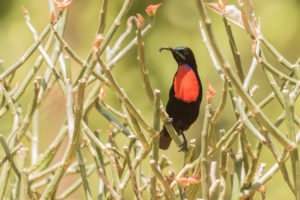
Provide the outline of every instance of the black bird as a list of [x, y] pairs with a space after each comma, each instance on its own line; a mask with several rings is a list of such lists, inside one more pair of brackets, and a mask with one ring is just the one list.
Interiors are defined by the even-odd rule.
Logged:
[[[158, 50], [168, 50], [172, 52], [174, 58], [178, 64], [178, 68], [173, 80], [172, 86], [169, 92], [169, 99], [167, 104], [166, 111], [171, 119], [172, 124], [179, 135], [182, 134], [184, 141], [182, 145], [182, 149], [187, 149], [187, 141], [183, 133], [183, 131], [187, 130], [190, 126], [197, 119], [199, 112], [199, 108], [202, 98], [202, 87], [200, 79], [198, 74], [196, 61], [195, 60], [194, 55], [191, 49], [187, 47], [179, 47], [175, 48], [167, 47], [163, 47]], [[165, 127], [160, 133], [160, 140], [159, 147], [164, 150], [168, 149], [172, 139], [169, 134]]]

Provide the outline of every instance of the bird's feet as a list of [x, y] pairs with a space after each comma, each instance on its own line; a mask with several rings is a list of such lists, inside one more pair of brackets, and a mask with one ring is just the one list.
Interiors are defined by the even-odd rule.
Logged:
[[182, 135], [184, 140], [181, 146], [179, 147], [181, 147], [179, 151], [179, 152], [183, 151], [187, 151], [188, 149], [188, 144], [184, 134], [183, 133], [182, 131]]
[[173, 120], [173, 118], [169, 118], [167, 122], [164, 123], [166, 124], [172, 124]]
[[184, 140], [184, 141], [180, 147], [180, 150], [178, 152], [184, 151], [188, 151], [188, 145], [186, 140]]

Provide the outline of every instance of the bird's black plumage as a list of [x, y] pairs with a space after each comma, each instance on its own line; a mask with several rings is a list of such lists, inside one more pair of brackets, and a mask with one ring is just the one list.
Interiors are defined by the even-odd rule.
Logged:
[[[172, 52], [173, 56], [176, 61], [178, 65], [178, 69], [173, 79], [172, 86], [169, 92], [169, 99], [167, 105], [166, 110], [170, 118], [172, 118], [172, 123], [174, 127], [178, 134], [182, 134], [184, 138], [184, 143], [182, 148], [187, 148], [187, 143], [185, 138], [182, 132], [189, 128], [192, 123], [194, 123], [197, 118], [199, 113], [199, 109], [202, 98], [202, 87], [200, 79], [198, 74], [197, 65], [195, 60], [194, 55], [191, 49], [187, 47], [178, 47], [176, 48], [164, 47], [159, 50], [168, 50]], [[164, 127], [160, 134], [160, 140], [159, 147], [162, 149], [168, 149], [172, 139], [169, 135], [165, 127]]]

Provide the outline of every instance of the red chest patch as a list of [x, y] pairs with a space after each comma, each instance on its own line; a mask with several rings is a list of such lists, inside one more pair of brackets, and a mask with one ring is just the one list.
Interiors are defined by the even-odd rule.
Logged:
[[188, 103], [196, 101], [198, 97], [199, 93], [199, 85], [196, 76], [194, 72], [189, 66], [181, 65], [180, 65], [178, 69], [177, 73], [174, 79], [174, 86], [175, 96], [176, 98]]

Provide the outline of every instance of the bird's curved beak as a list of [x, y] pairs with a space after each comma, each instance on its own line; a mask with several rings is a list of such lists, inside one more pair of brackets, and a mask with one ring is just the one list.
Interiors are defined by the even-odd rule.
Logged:
[[160, 54], [162, 52], [160, 51], [167, 50], [168, 50], [172, 52], [175, 50], [173, 48], [169, 47], [165, 46], [167, 47], [163, 47], [159, 49]]
[[159, 49], [159, 53], [160, 52], [163, 50], [168, 50], [172, 52], [173, 56], [178, 63], [179, 63], [186, 60], [186, 57], [177, 50], [173, 48], [169, 47], [163, 47]]

